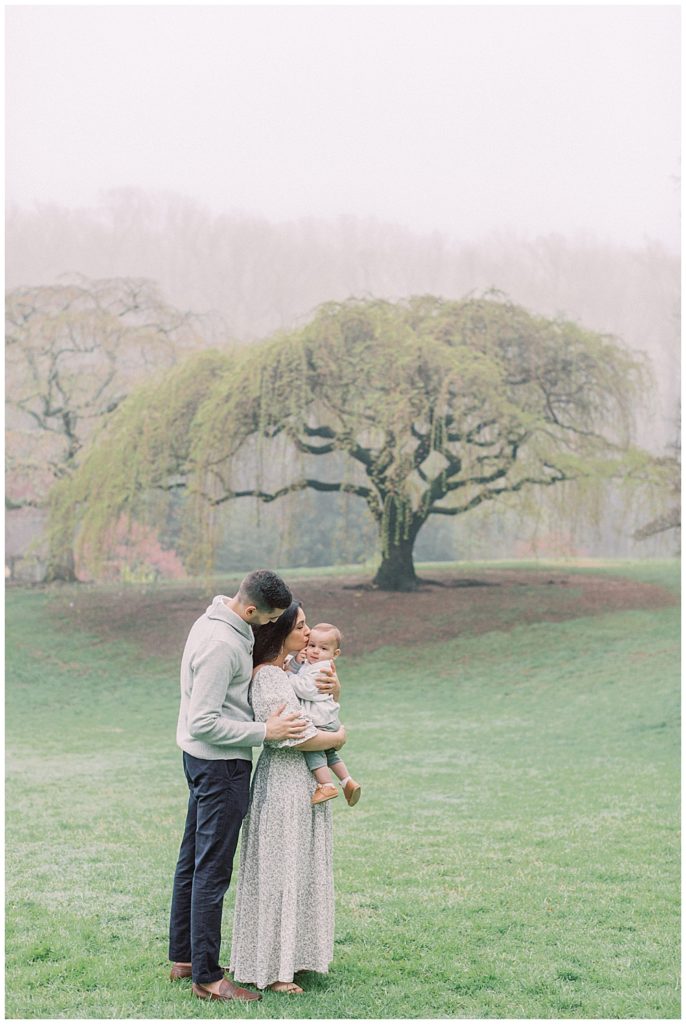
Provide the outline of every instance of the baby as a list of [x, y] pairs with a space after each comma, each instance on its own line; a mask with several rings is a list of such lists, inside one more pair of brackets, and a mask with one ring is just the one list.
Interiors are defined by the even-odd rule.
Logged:
[[[325, 731], [337, 731], [340, 727], [338, 712], [340, 705], [334, 701], [332, 696], [320, 692], [314, 683], [319, 671], [340, 655], [341, 632], [331, 623], [320, 623], [311, 629], [307, 646], [304, 651], [292, 658], [287, 667], [291, 675], [290, 682], [304, 709], [318, 728]], [[331, 775], [330, 766], [340, 781], [348, 804], [353, 807], [361, 796], [361, 786], [351, 778], [343, 761], [336, 750], [331, 749], [324, 751], [303, 751], [307, 764], [318, 783], [311, 800], [312, 805], [338, 797], [338, 791]]]

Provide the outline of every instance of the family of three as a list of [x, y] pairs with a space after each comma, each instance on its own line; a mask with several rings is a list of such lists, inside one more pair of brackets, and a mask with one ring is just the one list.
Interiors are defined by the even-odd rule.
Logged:
[[[172, 980], [191, 978], [193, 995], [206, 1000], [260, 1000], [260, 992], [240, 987], [236, 982], [284, 993], [302, 993], [293, 976], [300, 971], [327, 972], [333, 956], [334, 909], [331, 799], [339, 795], [328, 767], [333, 770], [351, 807], [359, 800], [360, 790], [337, 753], [347, 738], [338, 718], [340, 687], [334, 662], [339, 652], [340, 632], [327, 622], [310, 631], [302, 608], [278, 574], [259, 569], [245, 577], [235, 597], [218, 596], [190, 630], [181, 663], [181, 700], [177, 732], [189, 794], [187, 816], [173, 884], [169, 953]], [[222, 911], [240, 831], [244, 819], [229, 968], [220, 965]], [[264, 744], [251, 784], [252, 748]], [[229, 969], [235, 980], [224, 977]]]

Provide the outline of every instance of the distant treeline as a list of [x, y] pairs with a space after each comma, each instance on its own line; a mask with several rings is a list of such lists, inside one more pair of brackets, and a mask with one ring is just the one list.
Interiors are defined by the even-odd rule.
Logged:
[[619, 336], [633, 349], [648, 352], [655, 370], [660, 400], [654, 420], [641, 423], [641, 440], [659, 448], [673, 438], [679, 390], [679, 258], [660, 245], [647, 241], [641, 249], [628, 249], [591, 237], [548, 236], [527, 240], [505, 232], [476, 241], [452, 240], [439, 232], [422, 235], [392, 224], [348, 216], [331, 222], [311, 219], [278, 223], [238, 214], [215, 215], [188, 199], [130, 190], [110, 192], [99, 208], [71, 209], [46, 204], [33, 210], [9, 209], [6, 232], [6, 286], [52, 284], [62, 273], [79, 272], [94, 277], [149, 277], [160, 284], [167, 300], [178, 308], [221, 315], [222, 331], [234, 341], [250, 341], [303, 322], [321, 302], [371, 295], [392, 300], [411, 295], [432, 294], [455, 300], [492, 287], [505, 293], [513, 300], [544, 315], [563, 314], [595, 330]]

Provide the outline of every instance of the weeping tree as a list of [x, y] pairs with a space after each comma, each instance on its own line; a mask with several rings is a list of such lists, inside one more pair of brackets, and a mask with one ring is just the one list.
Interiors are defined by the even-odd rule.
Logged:
[[393, 303], [371, 299], [325, 304], [304, 327], [233, 353], [204, 352], [171, 371], [160, 385], [139, 390], [125, 402], [68, 485], [57, 492], [53, 514], [63, 529], [80, 530], [80, 542], [94, 552], [107, 527], [120, 516], [158, 515], [171, 492], [185, 490], [187, 541], [198, 557], [210, 558], [219, 507], [244, 496], [268, 503], [303, 489], [352, 495], [364, 501], [378, 528], [381, 562], [373, 583], [384, 590], [413, 590], [420, 584], [413, 563], [413, 548], [420, 530], [431, 516], [461, 516], [486, 502], [568, 481], [596, 482], [630, 472], [640, 453], [630, 447], [632, 405], [645, 382], [642, 365], [614, 340], [571, 322], [534, 315], [496, 293], [456, 302], [425, 296]]
[[675, 440], [668, 446], [670, 454], [656, 457], [648, 468], [656, 491], [664, 496], [668, 504], [667, 508], [663, 508], [656, 515], [634, 532], [633, 536], [635, 540], [645, 540], [667, 531], [674, 531], [677, 538], [677, 553], [680, 553], [681, 509], [681, 411], [679, 406], [676, 421]]

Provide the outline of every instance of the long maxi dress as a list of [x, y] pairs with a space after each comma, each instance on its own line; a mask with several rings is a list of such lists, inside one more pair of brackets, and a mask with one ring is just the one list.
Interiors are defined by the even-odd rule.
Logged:
[[[236, 981], [264, 988], [277, 981], [290, 982], [296, 972], [305, 970], [327, 973], [333, 954], [334, 917], [332, 809], [329, 801], [313, 806], [309, 803], [316, 784], [302, 753], [293, 746], [317, 733], [312, 723], [302, 740], [266, 742], [253, 775], [250, 807], [243, 825], [234, 918], [230, 967]], [[282, 703], [287, 705], [284, 713], [302, 710], [285, 673], [275, 666], [264, 666], [257, 670], [252, 683], [251, 700], [256, 721], [265, 721]]]

